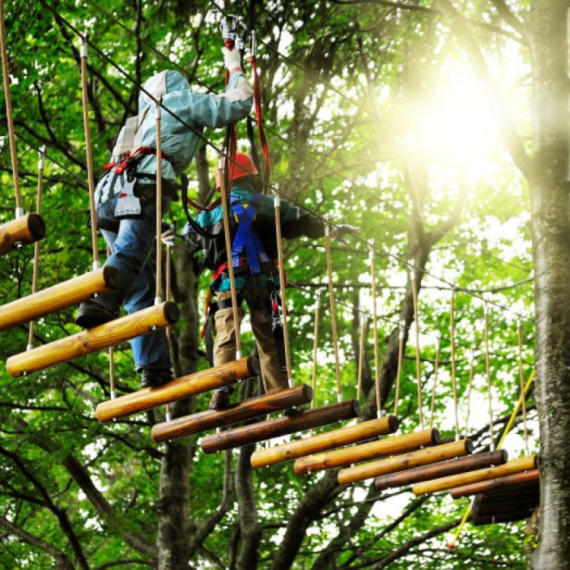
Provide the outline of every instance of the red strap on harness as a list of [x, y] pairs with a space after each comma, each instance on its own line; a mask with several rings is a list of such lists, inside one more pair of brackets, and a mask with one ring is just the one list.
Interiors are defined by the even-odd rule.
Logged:
[[221, 203], [221, 199], [219, 198], [206, 207], [203, 207], [192, 200], [188, 198], [187, 199], [187, 204], [193, 208], [194, 209], [200, 211], [210, 211], [218, 207]]
[[[209, 289], [207, 294], [205, 306], [204, 319], [204, 323], [201, 331], [200, 338], [204, 338], [207, 325], [207, 321], [209, 313], [211, 302], [211, 289]], [[228, 265], [227, 262], [220, 265], [216, 271], [212, 276], [211, 283], [217, 279], [223, 272], [227, 267]]]
[[255, 111], [257, 120], [260, 145], [264, 156], [263, 180], [266, 187], [269, 184], [271, 169], [268, 146], [263, 124], [260, 83], [256, 57], [251, 55], [250, 61], [254, 78], [253, 88], [254, 94]]
[[[121, 174], [127, 167], [130, 162], [135, 159], [142, 156], [149, 155], [156, 155], [156, 149], [149, 147], [140, 147], [133, 152], [129, 152], [127, 157], [123, 161], [119, 163], [115, 161], [114, 162], [106, 163], [104, 166], [105, 171], [109, 171], [114, 168], [117, 174]], [[170, 162], [169, 158], [163, 151], [161, 154], [162, 159], [166, 160]]]

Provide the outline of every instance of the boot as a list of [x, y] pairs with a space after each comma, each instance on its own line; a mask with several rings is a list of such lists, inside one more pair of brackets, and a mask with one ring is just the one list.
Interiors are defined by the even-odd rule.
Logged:
[[91, 300], [80, 303], [75, 323], [83, 329], [90, 329], [108, 322], [117, 318], [118, 316], [118, 312], [114, 312], [100, 305], [94, 301]]
[[164, 385], [174, 380], [174, 375], [170, 369], [155, 370], [149, 369], [143, 369], [141, 375], [141, 385], [146, 388], [156, 388]]
[[227, 409], [230, 405], [230, 396], [231, 392], [224, 390], [216, 390], [213, 395], [209, 404], [209, 409], [216, 410], [220, 410]]

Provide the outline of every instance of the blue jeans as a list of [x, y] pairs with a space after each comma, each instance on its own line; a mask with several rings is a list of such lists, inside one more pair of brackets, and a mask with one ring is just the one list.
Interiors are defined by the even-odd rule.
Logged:
[[[113, 217], [118, 195], [111, 199], [110, 205], [106, 202], [100, 205], [97, 212], [98, 219], [105, 219], [119, 222], [119, 228], [117, 233], [107, 230], [100, 230], [112, 252], [105, 265], [111, 265], [119, 270], [121, 278], [119, 286], [116, 290], [96, 297], [93, 301], [116, 313], [122, 304], [129, 314], [152, 306], [155, 298], [155, 277], [149, 261], [149, 256], [156, 238], [156, 203], [152, 199], [144, 207], [140, 216], [120, 219]], [[160, 329], [140, 337], [134, 338], [130, 342], [137, 373], [143, 369], [154, 370], [169, 369], [171, 366], [168, 343], [165, 329]], [[170, 197], [164, 197], [162, 204], [163, 212], [169, 211]]]

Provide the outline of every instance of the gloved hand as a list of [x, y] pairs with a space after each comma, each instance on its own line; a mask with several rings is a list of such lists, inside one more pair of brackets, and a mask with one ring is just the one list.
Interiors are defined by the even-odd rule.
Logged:
[[347, 224], [338, 224], [331, 228], [331, 238], [342, 243], [346, 243], [346, 240], [344, 238], [347, 234], [356, 235], [360, 235], [360, 230], [358, 227]]
[[172, 247], [175, 245], [175, 241], [176, 235], [174, 226], [170, 226], [165, 231], [164, 228], [162, 233], [160, 237], [162, 243], [168, 247]]
[[241, 59], [239, 50], [236, 48], [230, 50], [225, 47], [221, 49], [224, 55], [224, 59], [225, 67], [231, 72], [236, 68], [241, 68]]

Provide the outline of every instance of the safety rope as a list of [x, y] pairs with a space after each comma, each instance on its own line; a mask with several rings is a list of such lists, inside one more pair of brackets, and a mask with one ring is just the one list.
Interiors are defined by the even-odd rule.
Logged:
[[331, 239], [331, 228], [328, 223], [325, 228], [326, 261], [327, 265], [328, 283], [329, 298], [330, 306], [335, 363], [336, 381], [337, 398], [340, 403], [342, 400], [341, 373], [340, 368], [339, 345], [335, 299], [332, 266]]
[[293, 387], [291, 359], [289, 341], [287, 312], [286, 295], [286, 279], [284, 267], [284, 261], [282, 235], [281, 222], [281, 204], [279, 195], [275, 194], [274, 200], [276, 232], [278, 259], [278, 267], [280, 282], [280, 292], [282, 307], [283, 332], [286, 364], [287, 368], [289, 386]]
[[411, 270], [411, 279], [413, 302], [414, 317], [415, 323], [416, 359], [416, 376], [417, 384], [418, 406], [420, 429], [424, 430], [422, 394], [421, 375], [421, 364], [420, 345], [419, 322], [418, 291], [417, 279], [414, 270]]
[[[524, 394], [524, 377], [522, 353], [522, 337], [521, 322], [519, 318], [517, 321], [518, 355], [519, 374], [520, 386], [520, 395]], [[525, 450], [527, 457], [529, 454], [529, 438], [527, 422], [526, 398], [522, 398], [522, 406], [523, 424], [524, 432]]]
[[[530, 389], [535, 377], [535, 371], [533, 370], [520, 396], [501, 437], [496, 447], [496, 450], [500, 450], [515, 421], [520, 409], [528, 395]], [[471, 503], [466, 508], [466, 509], [459, 525], [451, 542], [447, 544], [448, 549], [452, 549], [456, 548], [456, 544], [465, 526], [471, 512]]]
[[366, 327], [365, 323], [361, 323], [361, 328], [360, 340], [359, 351], [358, 377], [357, 388], [357, 400], [360, 402], [362, 390], [363, 374], [364, 367], [365, 347], [365, 331]]
[[369, 244], [370, 252], [369, 250], [371, 268], [372, 290], [373, 319], [374, 341], [375, 380], [377, 415], [378, 418], [382, 417], [382, 400], [380, 376], [380, 366], [379, 349], [378, 328], [377, 305], [376, 274], [376, 269], [374, 251], [374, 240], [370, 240]]
[[489, 425], [490, 437], [490, 451], [493, 451], [494, 445], [493, 413], [492, 400], [492, 389], [490, 363], [489, 342], [489, 310], [486, 302], [484, 305], [484, 323], [485, 345], [486, 378], [487, 382], [488, 400]]
[[404, 323], [402, 320], [398, 325], [398, 329], [399, 333], [398, 336], [399, 340], [398, 357], [396, 380], [396, 386], [394, 404], [394, 415], [397, 417], [400, 396], [401, 378], [403, 366], [404, 352]]
[[[317, 393], [316, 392], [317, 368], [318, 369], [317, 363], [318, 355], [319, 327], [320, 300], [321, 296], [320, 292], [316, 292], [316, 303], [314, 321], [314, 334], [313, 357], [312, 384], [313, 394]], [[311, 409], [314, 409], [315, 403], [316, 398], [314, 396], [311, 402]]]
[[455, 286], [451, 289], [450, 312], [450, 341], [451, 357], [452, 379], [452, 384], [455, 418], [455, 425], [456, 439], [460, 440], [459, 421], [458, 404], [457, 389], [456, 366], [455, 335]]
[[163, 273], [162, 264], [162, 242], [160, 237], [162, 232], [162, 150], [161, 110], [162, 98], [160, 95], [155, 105], [156, 139], [156, 232], [156, 282], [155, 305], [162, 303], [162, 295], [163, 291], [162, 278]]
[[471, 398], [472, 390], [474, 375], [474, 351], [475, 350], [471, 349], [469, 359], [469, 374], [467, 396], [467, 408], [466, 415], [465, 436], [468, 437], [469, 431], [469, 425], [471, 405]]
[[[116, 398], [116, 389], [115, 370], [114, 351], [114, 347], [112, 346], [108, 348], [109, 370], [109, 377], [110, 395], [112, 401]], [[106, 253], [107, 259], [111, 256], [112, 252], [110, 247], [107, 246]]]
[[433, 428], [434, 423], [435, 411], [436, 389], [437, 389], [439, 372], [440, 355], [440, 351], [441, 337], [439, 333], [436, 333], [436, 350], [434, 370], [434, 382], [432, 390], [431, 406], [430, 419], [430, 429]]
[[5, 24], [4, 0], [0, 0], [0, 42], [2, 65], [5, 98], [6, 114], [12, 167], [16, 206], [15, 217], [20, 218], [24, 215], [22, 204], [19, 175], [18, 161], [13, 118], [13, 112], [8, 68], [9, 64], [8, 60], [6, 43]]
[[97, 234], [97, 222], [95, 200], [95, 189], [92, 150], [89, 120], [89, 106], [87, 76], [87, 67], [88, 53], [87, 49], [88, 41], [88, 34], [81, 36], [82, 41], [80, 54], [81, 68], [82, 100], [82, 104], [86, 151], [86, 155], [89, 195], [90, 225], [92, 246], [93, 264], [93, 269], [95, 270], [100, 268]]
[[[39, 151], [37, 191], [36, 202], [36, 213], [41, 216], [42, 208], [43, 186], [43, 176], [45, 165], [45, 146], [42, 146]], [[36, 241], [34, 245], [33, 270], [31, 291], [32, 295], [37, 292], [37, 288], [39, 272], [40, 241]], [[32, 350], [33, 348], [35, 325], [35, 321], [31, 320], [29, 327], [29, 332], [27, 350]]]
[[236, 351], [236, 360], [241, 359], [241, 347], [240, 330], [239, 311], [233, 261], [229, 209], [230, 193], [226, 190], [224, 166], [224, 159], [221, 155], [218, 164], [220, 184], [221, 203], [222, 207], [224, 226], [225, 245], [227, 254], [227, 265], [230, 282], [230, 289], [234, 323]]

